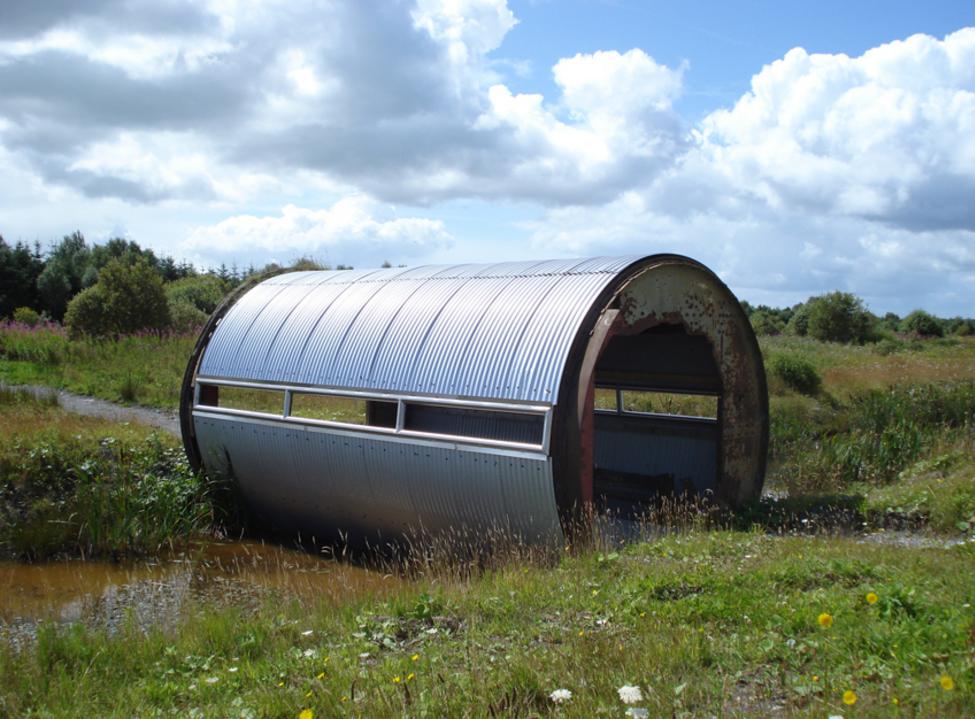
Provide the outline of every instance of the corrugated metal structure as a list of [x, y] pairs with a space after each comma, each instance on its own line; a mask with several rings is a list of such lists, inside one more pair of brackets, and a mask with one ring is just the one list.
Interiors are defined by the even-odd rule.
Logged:
[[[534, 541], [554, 538], [579, 509], [621, 501], [639, 504], [662, 492], [709, 492], [730, 505], [758, 495], [763, 481], [768, 425], [767, 397], [761, 357], [751, 328], [736, 299], [714, 274], [688, 257], [650, 256], [345, 271], [295, 272], [272, 277], [230, 299], [210, 318], [187, 369], [181, 407], [184, 443], [193, 464], [234, 477], [251, 506], [276, 527], [330, 537], [337, 533], [394, 535], [461, 527], [477, 532], [501, 526]], [[713, 417], [656, 409], [655, 401], [676, 397], [714, 397]], [[606, 407], [596, 397], [615, 396]]]

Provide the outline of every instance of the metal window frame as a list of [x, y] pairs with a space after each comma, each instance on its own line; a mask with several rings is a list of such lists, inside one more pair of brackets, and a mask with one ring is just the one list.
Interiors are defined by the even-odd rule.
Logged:
[[[719, 424], [721, 416], [721, 406], [722, 396], [719, 392], [696, 390], [676, 391], [672, 388], [637, 387], [622, 385], [608, 385], [596, 384], [595, 389], [611, 390], [615, 392], [616, 402], [615, 409], [598, 408], [594, 407], [594, 412], [599, 414], [683, 420], [689, 420], [704, 423]], [[712, 417], [666, 413], [646, 412], [624, 409], [622, 396], [624, 391], [682, 395], [715, 397], [717, 401], [716, 408], [716, 415]]]
[[[491, 401], [330, 388], [236, 380], [199, 376], [194, 381], [193, 414], [203, 416], [226, 416], [308, 427], [340, 430], [344, 433], [357, 433], [443, 444], [472, 446], [490, 450], [511, 450], [519, 453], [542, 454], [549, 455], [554, 407], [550, 405]], [[406, 405], [412, 404], [515, 413], [543, 417], [541, 443], [525, 443], [456, 434], [432, 433], [404, 428]], [[310, 394], [368, 400], [396, 402], [397, 412], [395, 427], [389, 427], [291, 416], [293, 394]], [[284, 392], [282, 410], [280, 414], [200, 404], [200, 385], [233, 387]]]

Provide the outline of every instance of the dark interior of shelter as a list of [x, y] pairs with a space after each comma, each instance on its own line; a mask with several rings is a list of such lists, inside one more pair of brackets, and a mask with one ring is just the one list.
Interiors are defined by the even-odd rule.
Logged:
[[705, 337], [688, 334], [680, 324], [660, 324], [638, 333], [613, 335], [604, 347], [594, 371], [595, 388], [593, 414], [593, 496], [599, 509], [628, 517], [645, 512], [662, 497], [704, 493], [715, 488], [720, 469], [719, 456], [721, 436], [721, 375], [714, 361], [711, 344]]

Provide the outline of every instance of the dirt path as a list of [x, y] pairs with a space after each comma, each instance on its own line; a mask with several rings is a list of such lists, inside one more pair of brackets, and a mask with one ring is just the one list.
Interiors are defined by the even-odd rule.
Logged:
[[177, 437], [181, 437], [177, 412], [134, 406], [126, 406], [103, 400], [39, 385], [1, 385], [6, 389], [29, 392], [39, 397], [57, 396], [59, 405], [68, 412], [120, 422], [134, 422], [161, 429]]

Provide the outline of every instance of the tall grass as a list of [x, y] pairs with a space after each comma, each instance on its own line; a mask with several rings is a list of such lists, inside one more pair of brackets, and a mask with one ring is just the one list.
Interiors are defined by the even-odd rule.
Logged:
[[0, 554], [36, 559], [62, 554], [87, 556], [147, 553], [211, 530], [215, 521], [211, 484], [191, 471], [181, 448], [171, 437], [134, 427], [67, 415], [48, 401], [38, 401], [26, 393], [0, 392]]
[[60, 326], [49, 324], [32, 327], [11, 323], [0, 324], [0, 379], [12, 384], [42, 384], [56, 386], [79, 393], [114, 401], [137, 402], [150, 406], [172, 409], [178, 407], [180, 384], [185, 367], [196, 340], [195, 334], [160, 336], [148, 333], [127, 336], [114, 340], [69, 340]]
[[835, 402], [827, 408], [812, 400], [794, 398], [773, 402], [771, 453], [775, 477], [793, 493], [842, 491], [857, 483], [887, 484], [949, 435], [958, 441], [975, 433], [975, 380], [950, 383], [934, 383], [855, 392], [846, 402]]

